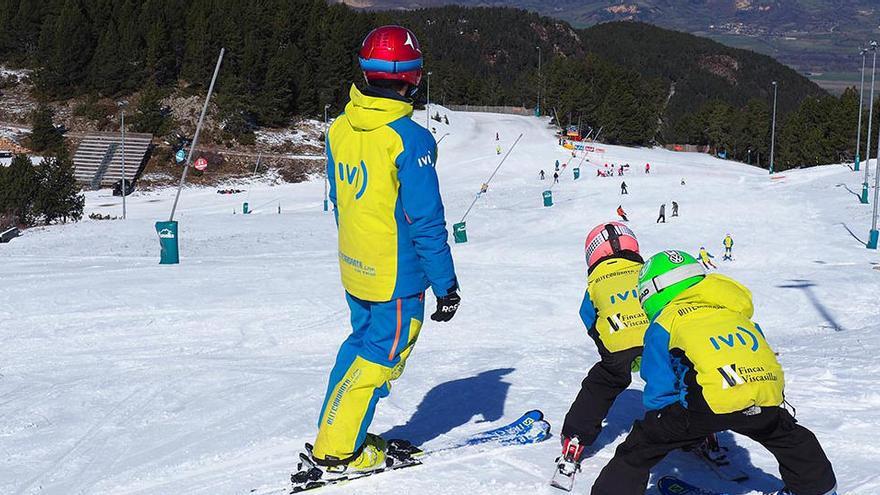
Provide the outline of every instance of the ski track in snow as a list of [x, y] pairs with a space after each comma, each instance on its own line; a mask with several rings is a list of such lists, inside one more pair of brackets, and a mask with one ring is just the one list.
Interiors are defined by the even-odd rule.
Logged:
[[[238, 215], [246, 194], [220, 196], [212, 189], [189, 187], [183, 192], [179, 209], [181, 265], [159, 266], [154, 221], [167, 219], [174, 190], [133, 193], [128, 202], [128, 221], [96, 221], [34, 229], [0, 249], [0, 494], [213, 494], [282, 493], [303, 442], [313, 440], [317, 415], [337, 348], [348, 332], [348, 312], [337, 273], [333, 216], [321, 211], [323, 180], [315, 176], [311, 182], [293, 185], [254, 184], [249, 198], [257, 213]], [[558, 433], [564, 414], [597, 354], [577, 315], [586, 280], [582, 238], [593, 225], [613, 218], [618, 203], [625, 209], [647, 255], [671, 247], [696, 252], [703, 244], [715, 255], [719, 270], [745, 283], [754, 293], [757, 317], [786, 369], [786, 397], [797, 409], [797, 419], [817, 434], [835, 467], [842, 495], [880, 494], [876, 462], [880, 377], [877, 306], [880, 272], [871, 269], [878, 253], [864, 249], [871, 212], [846, 190], [858, 190], [862, 177], [841, 165], [785, 172], [772, 181], [763, 170], [698, 154], [609, 146], [601, 163], [583, 162], [581, 180], [572, 181], [572, 165], [561, 171], [552, 208], [542, 208], [541, 193], [552, 181], [538, 181], [540, 168], [552, 177], [553, 163], [570, 161], [544, 120], [514, 116], [440, 111], [450, 116], [451, 126], [431, 121], [442, 137], [438, 166], [449, 224], [457, 222], [501, 157], [495, 154], [495, 132], [500, 132], [503, 153], [521, 131], [525, 135], [467, 218], [470, 243], [452, 246], [464, 298], [461, 311], [450, 324], [427, 323], [405, 373], [379, 407], [372, 430], [417, 436], [427, 448], [438, 448], [474, 432], [510, 420], [529, 408], [541, 408]], [[555, 494], [548, 484], [559, 447], [556, 436], [543, 444], [508, 448], [471, 447], [435, 454], [424, 465], [329, 489], [325, 493]], [[747, 438], [723, 434], [731, 457], [752, 475], [741, 485], [719, 481], [709, 470], [682, 453], [673, 453], [655, 469], [654, 476], [672, 474], [738, 495], [780, 487], [775, 459]], [[575, 493], [584, 493], [642, 410], [639, 378], [619, 399], [575, 486]], [[86, 213], [121, 214], [120, 200], [105, 190], [87, 193]], [[619, 195], [620, 178], [597, 178], [595, 165], [630, 162], [628, 196]], [[660, 203], [679, 202], [682, 216], [654, 224]], [[734, 263], [722, 262], [721, 238], [729, 231], [735, 239]]]

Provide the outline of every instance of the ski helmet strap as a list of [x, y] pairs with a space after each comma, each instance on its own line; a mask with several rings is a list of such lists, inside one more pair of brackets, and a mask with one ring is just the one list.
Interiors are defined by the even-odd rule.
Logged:
[[692, 262], [691, 264], [680, 266], [667, 272], [654, 277], [640, 285], [639, 300], [642, 302], [669, 287], [689, 278], [697, 276], [705, 276], [706, 272], [702, 266]]
[[612, 250], [615, 254], [621, 250], [620, 245], [619, 235], [615, 225], [609, 223], [605, 225], [606, 236], [610, 244], [611, 244]]

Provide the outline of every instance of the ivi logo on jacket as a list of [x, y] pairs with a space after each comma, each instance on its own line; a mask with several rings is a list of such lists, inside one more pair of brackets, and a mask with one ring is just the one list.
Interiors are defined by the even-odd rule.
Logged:
[[623, 302], [627, 300], [629, 296], [636, 298], [638, 297], [637, 291], [635, 289], [622, 293], [618, 293], [610, 295], [610, 300], [612, 304], [616, 304], [617, 301]]
[[752, 352], [757, 351], [760, 345], [755, 333], [741, 326], [737, 326], [737, 331], [726, 335], [721, 335], [710, 337], [709, 341], [716, 351], [721, 350], [723, 345], [726, 348], [733, 348], [738, 345], [749, 347]]
[[366, 190], [368, 182], [368, 172], [364, 161], [361, 161], [359, 166], [352, 167], [348, 164], [338, 163], [337, 168], [339, 177], [339, 181], [342, 186], [350, 185], [357, 188], [355, 199], [360, 199], [364, 194]]
[[431, 155], [429, 154], [428, 154], [418, 158], [418, 163], [420, 167], [429, 166], [433, 166], [433, 160]]

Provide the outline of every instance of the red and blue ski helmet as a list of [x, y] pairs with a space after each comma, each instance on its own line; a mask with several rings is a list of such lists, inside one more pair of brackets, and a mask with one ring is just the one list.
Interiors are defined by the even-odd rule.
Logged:
[[382, 80], [400, 80], [417, 87], [421, 81], [423, 64], [422, 55], [419, 43], [412, 31], [404, 27], [393, 25], [387, 25], [375, 29], [366, 36], [359, 51], [359, 63], [367, 81]]

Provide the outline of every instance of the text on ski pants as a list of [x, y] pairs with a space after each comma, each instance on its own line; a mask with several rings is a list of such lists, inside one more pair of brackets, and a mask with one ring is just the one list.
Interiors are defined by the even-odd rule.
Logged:
[[389, 395], [391, 382], [402, 374], [406, 361], [417, 339], [424, 317], [424, 293], [385, 302], [367, 302], [346, 293], [346, 297], [351, 313], [352, 332], [341, 346], [331, 373], [319, 421], [319, 431], [314, 447], [314, 456], [324, 459], [331, 455], [337, 459], [347, 459], [362, 445], [379, 399]]

